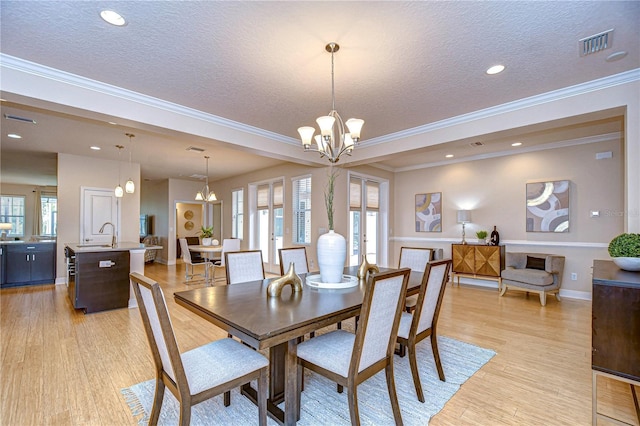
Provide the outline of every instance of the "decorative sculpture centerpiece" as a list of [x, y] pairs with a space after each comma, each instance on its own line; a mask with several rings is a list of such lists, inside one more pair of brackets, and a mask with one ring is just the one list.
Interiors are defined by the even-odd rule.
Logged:
[[289, 270], [286, 274], [270, 282], [267, 288], [267, 293], [268, 297], [280, 297], [282, 290], [285, 286], [290, 285], [293, 293], [297, 293], [302, 292], [303, 288], [301, 279], [295, 272], [295, 267], [293, 262], [290, 262]]
[[367, 279], [367, 275], [371, 273], [379, 273], [379, 269], [377, 265], [368, 263], [365, 253], [362, 256], [362, 261], [358, 269], [357, 275], [358, 279], [363, 281]]
[[318, 264], [320, 271], [321, 281], [324, 283], [338, 283], [342, 282], [344, 269], [346, 258], [346, 239], [341, 235], [334, 231], [334, 205], [333, 205], [335, 186], [335, 182], [338, 172], [331, 168], [328, 178], [327, 188], [325, 192], [325, 205], [327, 213], [329, 232], [322, 235], [318, 238], [317, 249]]

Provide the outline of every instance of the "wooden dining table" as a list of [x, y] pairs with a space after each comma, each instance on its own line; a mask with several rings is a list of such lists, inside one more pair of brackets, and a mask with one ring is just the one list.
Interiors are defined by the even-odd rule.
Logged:
[[[294, 425], [299, 418], [300, 408], [301, 368], [297, 363], [297, 344], [305, 334], [359, 315], [366, 286], [362, 280], [356, 286], [343, 289], [327, 289], [311, 287], [305, 284], [301, 293], [292, 293], [290, 285], [284, 288], [280, 297], [269, 297], [266, 290], [272, 278], [250, 282], [201, 288], [174, 293], [175, 302], [214, 324], [257, 350], [269, 349], [270, 372], [268, 409], [271, 416], [281, 424]], [[419, 289], [423, 272], [411, 272], [406, 295], [415, 294]], [[243, 394], [256, 402], [256, 391], [247, 385], [242, 388]], [[358, 266], [345, 268], [344, 274], [356, 276]], [[283, 400], [285, 405], [284, 413], [278, 406]], [[306, 274], [299, 274], [304, 283]], [[380, 268], [382, 273], [390, 268]]]

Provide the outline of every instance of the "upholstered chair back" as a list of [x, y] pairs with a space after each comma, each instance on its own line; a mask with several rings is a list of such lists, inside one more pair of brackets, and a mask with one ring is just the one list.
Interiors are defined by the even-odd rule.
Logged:
[[402, 247], [400, 251], [399, 268], [409, 268], [413, 271], [423, 272], [426, 268], [427, 264], [433, 257], [433, 250], [429, 248], [420, 248]]
[[280, 268], [281, 276], [289, 270], [289, 265], [293, 262], [296, 273], [309, 273], [307, 256], [305, 247], [299, 247], [297, 248], [284, 248], [279, 250], [280, 264]]
[[450, 261], [435, 261], [429, 264], [424, 274], [422, 285], [427, 287], [424, 290], [424, 299], [420, 313], [417, 307], [414, 315], [419, 315], [419, 320], [417, 328], [417, 334], [432, 327], [434, 319], [438, 312], [445, 286], [448, 280], [448, 276], [451, 263]]
[[227, 284], [231, 284], [250, 281], [261, 280], [265, 278], [262, 257], [262, 252], [259, 250], [227, 252], [225, 254], [225, 264]]
[[356, 334], [356, 346], [360, 344], [361, 350], [353, 352], [355, 357], [360, 357], [357, 364], [352, 361], [352, 365], [358, 365], [358, 373], [388, 356], [396, 340], [400, 314], [404, 305], [404, 296], [409, 278], [410, 270], [404, 269], [378, 274], [369, 277], [367, 290], [361, 311], [360, 320]]

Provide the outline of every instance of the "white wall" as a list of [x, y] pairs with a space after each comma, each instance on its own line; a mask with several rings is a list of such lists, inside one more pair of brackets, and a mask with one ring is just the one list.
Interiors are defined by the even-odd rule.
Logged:
[[154, 217], [152, 218], [153, 226], [152, 233], [158, 237], [158, 242], [163, 248], [156, 251], [156, 257], [155, 261], [161, 263], [167, 263], [168, 253], [169, 211], [168, 207], [169, 203], [168, 192], [168, 180], [162, 180], [153, 182], [145, 181], [143, 182], [140, 189], [141, 203], [141, 214], [147, 214]]
[[[80, 238], [81, 187], [108, 188], [115, 188], [118, 182], [118, 162], [87, 157], [60, 153], [58, 157], [58, 210], [57, 283], [66, 278], [64, 251], [64, 243], [78, 243]], [[138, 163], [132, 163], [132, 177], [137, 189], [134, 194], [127, 194], [119, 199], [120, 221], [120, 233], [119, 242], [139, 242], [140, 189], [140, 168]]]

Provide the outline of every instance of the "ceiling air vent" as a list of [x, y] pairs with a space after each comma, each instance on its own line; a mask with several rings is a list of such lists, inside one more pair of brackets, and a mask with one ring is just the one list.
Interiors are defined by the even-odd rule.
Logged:
[[475, 141], [477, 142], [471, 142], [469, 145], [472, 147], [477, 147], [484, 146], [484, 143], [479, 141]]
[[4, 117], [7, 119], [13, 120], [30, 123], [35, 124], [36, 124], [36, 121], [32, 119], [13, 115], [9, 114], [4, 114]]
[[188, 151], [198, 152], [201, 153], [205, 151], [205, 149], [197, 147], [196, 147], [191, 146], [186, 149]]
[[586, 56], [606, 49], [612, 46], [613, 38], [613, 29], [605, 31], [579, 40], [579, 50], [580, 56]]

